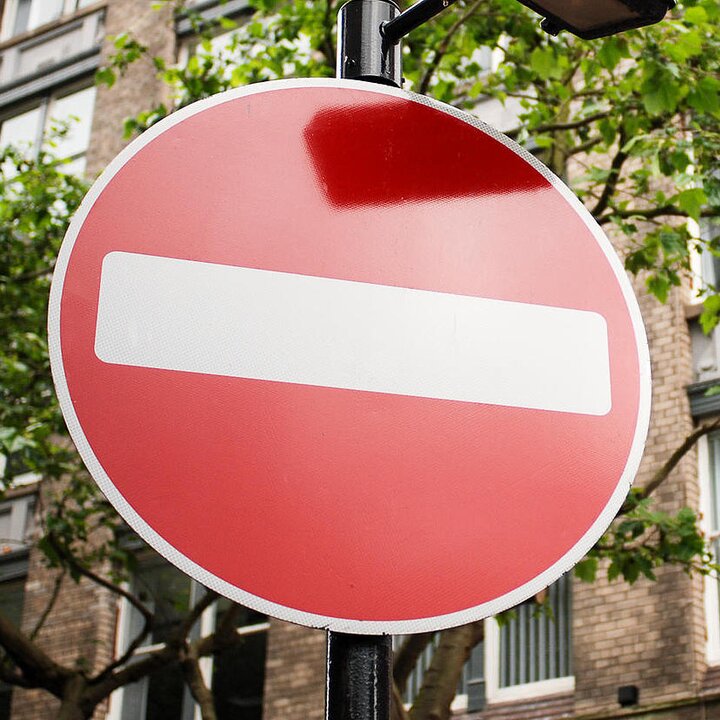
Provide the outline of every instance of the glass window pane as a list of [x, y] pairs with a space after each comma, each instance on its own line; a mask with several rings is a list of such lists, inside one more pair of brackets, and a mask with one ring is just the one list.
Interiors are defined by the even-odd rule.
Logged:
[[11, 541], [13, 540], [12, 536], [12, 513], [10, 507], [0, 510], [0, 553], [4, 553], [9, 552], [12, 548]]
[[27, 30], [28, 28], [31, 4], [31, 0], [18, 0], [13, 29], [13, 35], [19, 34]]
[[501, 688], [572, 675], [571, 658], [571, 578], [565, 575], [548, 589], [551, 615], [539, 611], [528, 602], [516, 608], [516, 616], [500, 629], [500, 677], [499, 684]]
[[36, 141], [38, 136], [39, 126], [41, 114], [41, 108], [37, 107], [5, 120], [0, 127], [0, 146], [4, 147], [8, 145], [13, 145], [20, 148], [29, 150]]
[[[55, 100], [51, 105], [49, 113], [49, 119], [45, 129], [48, 144], [52, 147], [55, 155], [60, 158], [67, 158], [84, 154], [89, 144], [91, 126], [95, 95], [95, 87], [93, 86]], [[55, 137], [55, 133], [66, 125], [68, 130], [59, 137]]]
[[33, 29], [58, 18], [62, 13], [64, 4], [64, 0], [33, 0], [31, 6], [29, 17], [28, 29]]
[[71, 175], [79, 177], [84, 175], [86, 166], [86, 157], [83, 155], [63, 164], [59, 168], [60, 171], [66, 175]]
[[213, 668], [212, 685], [218, 720], [261, 720], [267, 633], [259, 632], [243, 636], [240, 643], [222, 651], [215, 656]]
[[137, 594], [156, 614], [156, 624], [150, 641], [152, 644], [164, 642], [174, 627], [188, 610], [190, 602], [191, 582], [189, 578], [174, 567], [162, 560], [155, 562], [143, 563], [138, 569], [134, 583], [134, 590]]
[[185, 686], [181, 672], [176, 663], [162, 668], [149, 676], [148, 681], [147, 701], [145, 715], [145, 720], [183, 720], [183, 702], [185, 695]]
[[[20, 578], [16, 580], [4, 582], [0, 584], [0, 611], [11, 621], [13, 625], [19, 626], [21, 622], [24, 599], [24, 592], [25, 578]], [[13, 687], [0, 682], [0, 720], [9, 720], [11, 716], [10, 713]]]

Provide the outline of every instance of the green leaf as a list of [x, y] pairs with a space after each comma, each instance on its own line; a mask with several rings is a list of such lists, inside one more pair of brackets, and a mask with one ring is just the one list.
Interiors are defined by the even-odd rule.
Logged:
[[555, 55], [551, 47], [547, 46], [544, 47], [540, 46], [534, 49], [530, 56], [530, 67], [542, 80], [547, 80], [553, 77], [558, 77], [561, 70], [557, 63]]
[[720, 315], [720, 295], [714, 294], [705, 298], [703, 302], [704, 309], [699, 318], [700, 325], [704, 333], [708, 334], [717, 326]]
[[706, 11], [702, 6], [696, 5], [698, 6], [687, 7], [684, 12], [683, 19], [687, 24], [693, 24], [695, 25], [707, 22], [708, 16]]
[[574, 573], [582, 582], [593, 582], [596, 578], [598, 566], [598, 559], [595, 557], [585, 557], [578, 563], [576, 565], [574, 569]]
[[698, 81], [691, 89], [688, 95], [688, 102], [693, 108], [702, 112], [715, 113], [720, 109], [720, 80], [714, 77], [706, 76]]
[[642, 95], [642, 101], [646, 111], [653, 116], [675, 111], [680, 97], [680, 88], [677, 82], [670, 73], [666, 72], [654, 76], [643, 84], [641, 89]]
[[95, 76], [95, 82], [98, 84], [104, 84], [111, 88], [115, 84], [116, 80], [116, 75], [112, 68], [108, 67], [104, 67], [97, 70]]
[[608, 70], [613, 70], [623, 58], [629, 57], [628, 46], [627, 42], [624, 38], [616, 36], [612, 36], [604, 42], [597, 54], [598, 60], [603, 67]]
[[692, 30], [681, 35], [670, 45], [666, 49], [667, 55], [677, 62], [683, 62], [702, 53], [703, 47], [703, 39], [701, 35], [698, 31]]
[[699, 220], [703, 205], [707, 203], [707, 197], [704, 191], [700, 188], [693, 188], [681, 192], [675, 196], [674, 200], [680, 208], [696, 221]]

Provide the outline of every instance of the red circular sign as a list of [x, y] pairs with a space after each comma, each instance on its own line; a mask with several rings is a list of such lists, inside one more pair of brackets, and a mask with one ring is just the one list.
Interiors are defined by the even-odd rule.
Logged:
[[92, 475], [126, 520], [146, 541], [191, 576], [239, 602], [290, 621], [350, 633], [401, 633], [448, 627], [496, 613], [536, 593], [571, 567], [594, 543], [617, 512], [639, 465], [649, 416], [649, 362], [639, 310], [621, 265], [600, 229], [562, 183], [525, 151], [476, 119], [423, 97], [362, 83], [314, 80], [271, 83], [222, 94], [183, 109], [148, 131], [119, 155], [93, 187], [71, 225], [57, 264], [50, 306], [50, 344], [57, 391], [71, 433]]

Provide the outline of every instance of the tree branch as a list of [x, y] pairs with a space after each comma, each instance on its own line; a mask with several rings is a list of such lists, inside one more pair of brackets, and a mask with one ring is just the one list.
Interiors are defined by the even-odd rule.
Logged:
[[0, 681], [1, 681], [7, 684], [27, 689], [36, 687], [38, 686], [28, 681], [22, 673], [16, 668], [9, 667], [6, 662], [9, 658], [5, 657], [0, 664]]
[[698, 428], [684, 439], [681, 444], [671, 455], [668, 459], [653, 475], [647, 484], [641, 489], [640, 493], [643, 498], [649, 497], [667, 478], [683, 458], [694, 446], [700, 438], [719, 428], [720, 428], [720, 417], [713, 421], [713, 422]]
[[[668, 216], [688, 217], [688, 213], [674, 205], [670, 204], [651, 208], [619, 210], [611, 208], [607, 213], [599, 217], [595, 216], [598, 224], [605, 224], [616, 218], [627, 218], [636, 217], [645, 220], [649, 220], [657, 217]], [[700, 212], [700, 217], [720, 217], [720, 208], [706, 208]]]
[[398, 649], [394, 654], [393, 665], [393, 679], [396, 686], [401, 695], [405, 692], [408, 680], [410, 675], [415, 668], [418, 660], [435, 635], [432, 631], [405, 636], [402, 643]]
[[143, 626], [140, 632], [133, 640], [124, 653], [95, 676], [90, 678], [90, 682], [97, 683], [109, 677], [115, 669], [123, 665], [127, 662], [149, 634], [154, 624], [154, 615], [141, 600], [124, 588], [112, 583], [83, 565], [73, 556], [69, 550], [62, 545], [52, 533], [47, 534], [48, 541], [58, 555], [66, 564], [80, 575], [124, 598], [136, 608], [143, 618]]
[[106, 677], [99, 676], [89, 681], [84, 700], [93, 706], [105, 699], [108, 695], [118, 688], [137, 681], [156, 670], [178, 658], [178, 648], [170, 645], [164, 645], [156, 650], [149, 652], [137, 661], [125, 666], [120, 670]]
[[410, 712], [410, 720], [448, 720], [450, 713], [450, 706], [464, 667], [474, 646], [483, 638], [483, 620], [471, 624], [443, 631], [429, 667], [425, 673], [422, 685]]
[[0, 643], [4, 648], [8, 655], [21, 671], [24, 678], [34, 686], [43, 688], [57, 697], [62, 697], [66, 682], [76, 673], [60, 665], [54, 661], [11, 622], [7, 618], [4, 614], [0, 613]]
[[323, 40], [324, 48], [327, 61], [330, 66], [334, 68], [336, 52], [335, 43], [332, 31], [333, 23], [333, 12], [334, 5], [333, 0], [326, 0], [326, 5], [323, 22], [324, 29]]
[[608, 206], [614, 192], [617, 187], [620, 177], [622, 167], [628, 157], [628, 153], [622, 150], [627, 140], [624, 128], [620, 125], [619, 136], [619, 148], [613, 159], [611, 164], [607, 181], [597, 202], [592, 210], [590, 211], [594, 218], [598, 218]]
[[206, 609], [218, 598], [218, 594], [212, 590], [207, 589], [202, 598], [198, 601], [188, 613], [178, 627], [177, 632], [177, 639], [184, 640], [187, 635]]
[[193, 697], [200, 709], [202, 720], [217, 720], [215, 705], [212, 693], [205, 682], [202, 674], [197, 656], [190, 649], [187, 654], [181, 661], [181, 666], [185, 681]]
[[603, 142], [603, 138], [599, 137], [593, 137], [582, 143], [571, 148], [566, 151], [566, 155], [569, 157], [578, 154], [584, 153], [590, 150], [597, 145]]
[[30, 634], [28, 639], [34, 640], [42, 628], [57, 601], [62, 584], [66, 574], [64, 567], [55, 579], [52, 594], [44, 610]]
[[448, 52], [451, 40], [464, 24], [478, 9], [485, 0], [476, 0], [468, 8], [464, 14], [451, 26], [439, 44], [432, 60], [428, 65], [419, 85], [418, 90], [418, 94], [426, 94], [428, 88], [433, 76], [446, 53]]
[[124, 598], [134, 606], [141, 614], [146, 621], [152, 623], [154, 616], [141, 600], [127, 590], [111, 582], [82, 565], [72, 554], [67, 548], [62, 545], [52, 533], [48, 533], [47, 536], [49, 542], [58, 555], [66, 564], [80, 575], [103, 587], [111, 592]]
[[575, 121], [560, 123], [552, 123], [541, 125], [531, 129], [533, 133], [553, 132], [576, 129], [592, 123], [596, 121], [610, 116], [611, 112], [609, 110], [604, 112], [599, 112], [581, 119]]
[[391, 710], [391, 720], [409, 720], [409, 716], [405, 708], [402, 695], [395, 683], [394, 682], [392, 687]]

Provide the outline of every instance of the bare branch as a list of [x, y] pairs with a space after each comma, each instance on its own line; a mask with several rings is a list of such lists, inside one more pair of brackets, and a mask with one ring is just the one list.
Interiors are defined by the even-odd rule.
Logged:
[[185, 657], [181, 660], [181, 666], [185, 681], [193, 697], [200, 709], [202, 720], [217, 720], [217, 716], [213, 696], [204, 679], [201, 671], [198, 659], [190, 650]]
[[57, 697], [62, 697], [65, 684], [75, 673], [71, 670], [60, 665], [54, 661], [43, 651], [17, 628], [4, 614], [0, 613], [0, 643], [4, 648], [8, 655], [21, 671], [24, 678], [36, 686], [42, 687]]
[[702, 425], [689, 435], [685, 439], [681, 444], [671, 455], [668, 459], [654, 474], [648, 483], [642, 488], [641, 493], [643, 498], [649, 497], [667, 478], [683, 458], [695, 445], [700, 438], [719, 428], [720, 428], [720, 417], [706, 425]]
[[400, 646], [394, 653], [393, 668], [393, 679], [400, 693], [404, 693], [410, 675], [416, 666], [418, 660], [428, 645], [432, 640], [435, 634], [431, 632], [406, 635]]
[[[605, 224], [616, 218], [624, 219], [636, 217], [642, 220], [649, 220], [658, 217], [668, 216], [688, 217], [688, 213], [675, 205], [668, 204], [668, 205], [642, 209], [634, 209], [620, 210], [612, 208], [605, 214], [598, 217], [596, 215], [596, 220], [600, 225]], [[720, 217], [720, 208], [705, 208], [700, 213], [700, 217]]]
[[115, 669], [125, 664], [149, 634], [154, 624], [154, 615], [141, 600], [128, 590], [109, 581], [83, 565], [73, 556], [69, 550], [62, 545], [52, 533], [48, 533], [47, 537], [54, 550], [63, 561], [80, 575], [124, 598], [136, 608], [143, 618], [143, 626], [140, 632], [129, 645], [124, 653], [95, 676], [90, 678], [90, 682], [99, 682], [109, 677]]
[[422, 685], [410, 712], [410, 720], [419, 720], [423, 718], [431, 718], [435, 720], [448, 720], [450, 713], [450, 706], [465, 664], [470, 656], [472, 649], [483, 637], [483, 622], [479, 621], [467, 625], [443, 631], [429, 667], [425, 673]]
[[583, 153], [587, 152], [602, 142], [603, 142], [603, 138], [599, 137], [593, 137], [582, 143], [571, 148], [566, 151], [566, 155], [569, 157], [574, 155]]
[[66, 570], [62, 569], [55, 579], [51, 596], [44, 610], [30, 634], [28, 639], [34, 640], [42, 628], [52, 610], [56, 604], [63, 581], [66, 575]]
[[58, 555], [66, 564], [80, 575], [103, 587], [111, 592], [124, 598], [134, 606], [142, 615], [146, 621], [152, 622], [154, 616], [151, 612], [140, 599], [124, 588], [109, 581], [83, 565], [75, 558], [69, 550], [62, 545], [52, 533], [47, 533], [48, 540]]
[[592, 115], [574, 121], [561, 123], [550, 123], [532, 128], [533, 133], [539, 133], [560, 131], [576, 129], [605, 118], [611, 115], [610, 111], [596, 113]]
[[158, 669], [178, 658], [178, 648], [170, 645], [163, 645], [156, 650], [149, 652], [137, 661], [127, 665], [121, 669], [106, 677], [99, 676], [89, 681], [84, 698], [88, 705], [93, 706], [105, 699], [115, 689], [139, 680]]
[[37, 685], [28, 681], [26, 678], [17, 668], [9, 667], [7, 663], [9, 658], [4, 657], [0, 663], [0, 681], [1, 681], [7, 684], [24, 688], [32, 688], [37, 687]]
[[193, 607], [188, 613], [180, 624], [177, 630], [177, 638], [184, 640], [186, 636], [203, 613], [219, 596], [215, 591], [207, 589], [203, 596]]
[[392, 688], [391, 711], [391, 720], [409, 720], [409, 715], [405, 708], [403, 698], [396, 684], [394, 682]]
[[333, 11], [334, 7], [334, 0], [326, 0], [326, 5], [323, 23], [324, 31], [323, 44], [327, 62], [333, 67], [334, 66], [336, 53], [335, 42], [332, 30], [334, 15]]
[[629, 155], [623, 149], [627, 139], [624, 128], [621, 126], [619, 132], [619, 148], [612, 161], [609, 171], [608, 178], [597, 202], [590, 212], [596, 219], [600, 216], [608, 206], [614, 192], [619, 182], [622, 168]]

